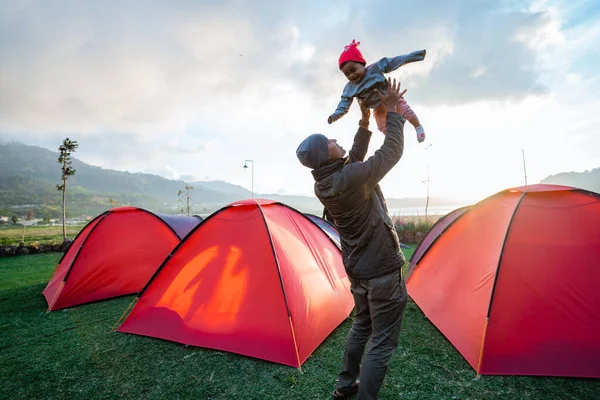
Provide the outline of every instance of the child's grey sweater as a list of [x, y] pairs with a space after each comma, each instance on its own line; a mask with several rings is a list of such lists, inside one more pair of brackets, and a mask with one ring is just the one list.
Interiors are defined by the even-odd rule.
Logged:
[[372, 90], [377, 89], [384, 95], [386, 91], [386, 77], [382, 74], [391, 72], [408, 63], [424, 60], [426, 52], [425, 50], [419, 50], [406, 55], [402, 55], [392, 58], [383, 58], [377, 62], [366, 67], [365, 74], [362, 79], [357, 85], [349, 81], [343, 90], [342, 97], [335, 111], [331, 116], [332, 122], [337, 120], [347, 113], [355, 97], [361, 99], [368, 108], [377, 108], [380, 104], [379, 97]]

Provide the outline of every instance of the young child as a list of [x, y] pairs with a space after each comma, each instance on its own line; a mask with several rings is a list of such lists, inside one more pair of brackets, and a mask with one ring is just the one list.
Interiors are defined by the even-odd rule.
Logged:
[[[386, 79], [383, 73], [389, 73], [397, 69], [404, 64], [424, 60], [427, 50], [421, 50], [391, 58], [383, 58], [377, 62], [368, 66], [360, 51], [357, 47], [360, 43], [353, 40], [351, 44], [347, 45], [339, 58], [339, 68], [349, 81], [344, 88], [341, 98], [336, 110], [328, 119], [329, 124], [343, 117], [348, 111], [355, 97], [361, 100], [368, 107], [374, 109], [374, 116], [379, 130], [385, 134], [386, 130], [386, 108], [381, 104], [378, 95], [372, 90], [377, 89], [384, 95], [386, 88]], [[423, 142], [425, 138], [425, 132], [417, 116], [402, 97], [397, 107], [397, 112], [403, 115], [415, 128], [419, 142]]]

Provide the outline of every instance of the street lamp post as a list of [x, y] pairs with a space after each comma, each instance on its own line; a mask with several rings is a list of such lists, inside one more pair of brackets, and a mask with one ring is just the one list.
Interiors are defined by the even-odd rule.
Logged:
[[525, 184], [527, 187], [527, 176], [526, 169], [525, 158], [524, 149], [522, 149], [522, 151], [523, 166], [524, 172]]
[[252, 194], [252, 198], [254, 198], [254, 192], [253, 188], [254, 184], [254, 161], [252, 160], [245, 160], [245, 162], [243, 168], [247, 169], [248, 167], [247, 163], [250, 162], [252, 165], [252, 170], [251, 168], [252, 176], [252, 191], [251, 189]]
[[432, 147], [434, 143], [430, 143], [424, 148], [427, 152], [427, 170], [426, 181], [423, 183], [426, 183], [427, 194], [425, 212], [425, 217], [427, 218], [428, 213], [429, 193], [429, 192], [430, 173], [429, 172], [430, 166], [429, 151], [430, 147]]

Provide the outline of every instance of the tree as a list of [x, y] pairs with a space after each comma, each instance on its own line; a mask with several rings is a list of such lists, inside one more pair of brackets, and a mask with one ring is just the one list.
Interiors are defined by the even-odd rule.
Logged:
[[10, 219], [13, 225], [16, 225], [19, 219], [18, 218], [16, 215], [12, 215]]
[[[29, 209], [26, 214], [25, 220], [28, 221], [30, 221], [34, 219], [34, 211], [31, 209]], [[25, 241], [25, 235], [26, 225], [23, 221], [22, 243], [23, 242]]]
[[179, 200], [177, 201], [183, 201], [182, 199], [182, 195], [184, 195], [185, 203], [186, 201], [186, 206], [181, 209], [181, 212], [186, 212], [186, 208], [188, 217], [190, 214], [190, 209], [191, 191], [195, 190], [194, 189], [193, 186], [190, 186], [186, 185], [185, 187], [185, 191], [183, 190], [179, 190], [178, 193]]
[[61, 178], [63, 183], [56, 186], [57, 190], [62, 192], [62, 213], [63, 235], [63, 240], [66, 240], [66, 184], [69, 177], [75, 174], [76, 170], [71, 167], [72, 162], [70, 157], [73, 152], [75, 152], [78, 147], [78, 143], [67, 138], [66, 138], [59, 147], [59, 154], [58, 163], [61, 164], [61, 171], [62, 173]]
[[[30, 208], [28, 211], [24, 220], [22, 223], [22, 229], [23, 227], [22, 234], [22, 241], [23, 243], [25, 239], [25, 235], [26, 227], [25, 220], [28, 221], [32, 220], [33, 218], [33, 212]], [[31, 215], [30, 217], [30, 213], [31, 211]]]

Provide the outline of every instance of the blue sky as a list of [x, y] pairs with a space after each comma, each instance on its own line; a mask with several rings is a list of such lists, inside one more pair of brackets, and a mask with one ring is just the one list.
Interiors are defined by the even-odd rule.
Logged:
[[[112, 1], [94, 2], [41, 1], [0, 1], [0, 140], [17, 140], [55, 150], [66, 135], [81, 143], [76, 156], [85, 162], [106, 168], [159, 174], [168, 178], [195, 180], [223, 180], [250, 188], [250, 172], [241, 168], [245, 159], [255, 159], [255, 191], [266, 193], [311, 194], [313, 183], [309, 170], [301, 166], [293, 154], [300, 140], [316, 131], [337, 139], [349, 149], [360, 111], [354, 105], [346, 116], [330, 126], [325, 121], [336, 105], [346, 80], [337, 68], [337, 59], [344, 45], [357, 38], [368, 62], [426, 48], [427, 60], [407, 65], [392, 73], [408, 90], [406, 99], [416, 111], [429, 137], [423, 145], [417, 143], [413, 127], [407, 123], [405, 156], [381, 184], [386, 195], [396, 197], [421, 197], [427, 192], [423, 182], [429, 169], [431, 194], [476, 200], [501, 190], [524, 183], [521, 149], [525, 150], [529, 184], [554, 173], [600, 168], [600, 68], [600, 7], [598, 1], [381, 1], [281, 2], [263, 1]], [[369, 155], [384, 142], [373, 121], [374, 132]]]

